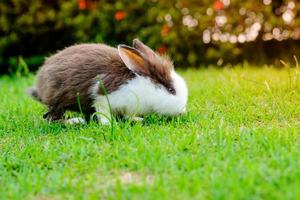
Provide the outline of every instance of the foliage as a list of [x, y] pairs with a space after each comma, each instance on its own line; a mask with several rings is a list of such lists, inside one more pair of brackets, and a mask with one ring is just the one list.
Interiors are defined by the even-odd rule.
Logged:
[[[254, 1], [220, 0], [211, 1], [205, 0], [200, 1], [192, 0], [171, 1], [167, 0], [155, 1], [140, 0], [133, 3], [129, 0], [120, 1], [98, 0], [72, 0], [68, 1], [58, 0], [1, 0], [0, 5], [0, 72], [8, 71], [8, 66], [13, 71], [15, 70], [14, 63], [16, 63], [19, 56], [23, 56], [31, 68], [35, 68], [43, 62], [43, 57], [74, 43], [89, 42], [103, 42], [113, 45], [124, 43], [130, 44], [133, 38], [138, 37], [142, 40], [161, 53], [169, 52], [176, 64], [184, 68], [206, 64], [236, 62], [246, 59], [257, 62], [266, 61], [266, 58], [283, 57], [280, 52], [284, 51], [285, 55], [291, 56], [299, 51], [298, 45], [300, 36], [299, 2], [291, 0], [287, 1], [277, 0]], [[245, 38], [246, 32], [254, 28], [258, 30], [253, 40]], [[267, 53], [275, 45], [280, 48], [277, 52]], [[263, 2], [272, 2], [268, 5], [264, 5]], [[287, 22], [282, 19], [291, 20]]]
[[299, 199], [300, 195], [299, 147], [300, 133], [299, 118], [300, 114], [299, 105], [300, 97], [299, 72], [285, 64], [287, 69], [279, 70], [270, 68], [254, 69], [236, 67], [219, 70], [214, 69], [202, 70], [187, 70], [182, 74], [188, 82], [190, 94], [187, 113], [180, 117], [171, 119], [155, 116], [148, 116], [143, 123], [131, 123], [127, 121], [120, 121], [115, 124], [114, 135], [111, 134], [110, 128], [96, 124], [65, 126], [60, 123], [48, 123], [41, 118], [46, 109], [24, 93], [24, 89], [32, 85], [34, 77], [11, 77], [5, 76], [0, 78], [1, 91], [0, 96], [0, 199], [205, 199]]

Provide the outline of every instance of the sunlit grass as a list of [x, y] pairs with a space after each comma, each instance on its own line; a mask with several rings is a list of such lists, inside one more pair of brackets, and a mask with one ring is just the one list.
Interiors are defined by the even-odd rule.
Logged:
[[0, 199], [112, 199], [298, 199], [300, 195], [300, 111], [299, 107], [300, 97], [300, 87], [296, 68], [288, 68], [281, 70], [270, 68], [227, 68], [222, 70], [211, 69], [205, 70], [189, 70], [180, 73], [186, 78], [190, 94], [187, 114], [177, 118], [169, 118], [154, 116], [147, 116], [143, 123], [134, 123], [124, 120], [118, 121], [111, 134], [111, 128], [92, 123], [86, 125], [66, 126], [60, 123], [47, 123], [41, 118], [46, 109], [25, 94], [25, 88], [33, 84], [35, 76], [25, 77], [0, 77], [0, 188]]

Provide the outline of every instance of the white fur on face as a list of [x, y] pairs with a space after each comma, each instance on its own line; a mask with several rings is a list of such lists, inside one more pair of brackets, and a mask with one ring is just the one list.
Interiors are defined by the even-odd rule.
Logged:
[[[177, 115], [185, 112], [185, 107], [186, 107], [188, 91], [184, 80], [174, 71], [172, 71], [171, 76], [173, 80], [174, 87], [176, 91], [176, 95], [171, 94], [162, 86], [154, 84], [148, 77], [138, 76], [131, 80], [126, 84], [122, 85], [118, 90], [113, 92], [108, 95], [109, 102], [113, 112], [125, 116], [138, 116], [155, 113], [163, 115]], [[96, 92], [99, 86], [99, 82], [93, 86], [92, 91], [93, 91], [92, 95], [94, 98], [94, 106], [97, 112], [109, 115], [109, 108], [106, 97], [102, 95], [97, 95]], [[100, 117], [100, 121], [107, 121], [101, 117]]]

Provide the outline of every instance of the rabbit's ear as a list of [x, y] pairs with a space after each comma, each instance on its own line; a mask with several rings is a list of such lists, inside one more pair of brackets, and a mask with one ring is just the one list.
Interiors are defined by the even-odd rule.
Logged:
[[136, 49], [125, 45], [119, 45], [118, 47], [118, 51], [120, 56], [122, 60], [129, 69], [135, 73], [143, 75], [149, 74], [149, 63], [148, 61], [143, 54]]
[[156, 55], [154, 51], [149, 47], [142, 42], [138, 39], [137, 38], [133, 40], [133, 47], [135, 48], [144, 54], [149, 60], [153, 59]]

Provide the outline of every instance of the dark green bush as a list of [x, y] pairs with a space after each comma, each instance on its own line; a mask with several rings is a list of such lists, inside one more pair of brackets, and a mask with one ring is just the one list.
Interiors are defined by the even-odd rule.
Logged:
[[[176, 1], [164, 0], [140, 0], [136, 1], [126, 0], [119, 1], [103, 0], [72, 0], [68, 1], [60, 0], [1, 0], [0, 5], [0, 72], [16, 71], [19, 56], [22, 56], [31, 70], [36, 69], [43, 61], [44, 56], [48, 56], [56, 51], [74, 43], [93, 42], [102, 42], [112, 45], [123, 43], [130, 44], [133, 38], [137, 37], [161, 53], [168, 52], [174, 60], [176, 65], [185, 68], [217, 63], [221, 65], [246, 60], [257, 62], [267, 62], [286, 57], [290, 57], [299, 52], [300, 25], [299, 12], [300, 3], [296, 1], [271, 0], [259, 1], [217, 0], [213, 1], [207, 0], [180, 0]], [[245, 41], [241, 35], [254, 28], [259, 28], [253, 40]], [[271, 51], [274, 46], [278, 47], [277, 51]]]

